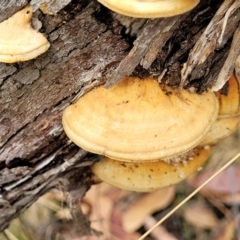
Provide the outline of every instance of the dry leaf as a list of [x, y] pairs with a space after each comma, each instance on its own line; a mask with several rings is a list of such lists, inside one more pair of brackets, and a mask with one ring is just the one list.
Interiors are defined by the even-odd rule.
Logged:
[[221, 226], [220, 230], [217, 235], [214, 239], [215, 240], [232, 240], [234, 239], [235, 225], [234, 221], [230, 221], [232, 222], [227, 222], [223, 225], [225, 226]]
[[146, 217], [150, 215], [154, 212], [158, 210], [164, 209], [166, 207], [171, 203], [175, 195], [175, 187], [171, 187], [167, 188], [161, 189], [160, 190], [143, 195], [140, 199], [130, 206], [124, 214], [123, 217], [122, 226], [123, 224], [123, 229], [127, 232], [133, 232], [140, 227], [143, 223]]
[[226, 204], [240, 204], [240, 191], [239, 193], [231, 194], [214, 194], [215, 197], [219, 199], [217, 200], [219, 200]]
[[[238, 164], [233, 164], [226, 169], [203, 188], [200, 192], [201, 193], [205, 196], [207, 196], [209, 192], [210, 193], [219, 200], [225, 203], [240, 203], [240, 184], [239, 186], [240, 178], [240, 165]], [[200, 174], [196, 174], [191, 176], [187, 180], [188, 184], [195, 188], [199, 187], [201, 184], [205, 182], [208, 178], [214, 174], [214, 171], [210, 170], [206, 171], [205, 171]]]
[[109, 198], [105, 196], [104, 195], [105, 192], [109, 190], [109, 185], [107, 185], [103, 183], [104, 184], [100, 184], [92, 186], [90, 190], [87, 192], [82, 201], [90, 205], [91, 211], [89, 218], [91, 222], [91, 228], [102, 232], [103, 234], [102, 236], [97, 238], [98, 240], [111, 239], [110, 232], [110, 219], [113, 207], [113, 201]]
[[[239, 186], [240, 178], [240, 166], [235, 164], [231, 166], [230, 166], [226, 169], [220, 174], [216, 177], [208, 184], [203, 188], [207, 189], [213, 193], [217, 193], [226, 194], [226, 193], [231, 194], [235, 192], [240, 192], [240, 184]], [[197, 177], [194, 181], [194, 186], [197, 187], [201, 185], [204, 182], [211, 176], [213, 175], [214, 171], [205, 171], [200, 174]]]
[[121, 225], [123, 214], [123, 212], [116, 208], [114, 208], [112, 213], [111, 220], [111, 240], [137, 240], [140, 236], [140, 234], [138, 233], [126, 233], [123, 229]]
[[209, 229], [215, 228], [219, 223], [219, 221], [211, 209], [205, 204], [204, 203], [196, 202], [197, 203], [188, 204], [184, 211], [183, 215], [185, 220], [192, 225], [198, 228]]
[[[155, 240], [177, 240], [177, 238], [176, 238], [170, 233], [162, 226], [160, 226], [162, 225], [158, 226], [150, 233], [152, 237], [154, 237]], [[145, 218], [144, 227], [148, 230], [156, 224], [157, 222], [153, 217], [149, 216]]]
[[106, 193], [105, 191], [105, 196], [109, 197], [112, 201], [116, 202], [121, 199], [133, 193], [130, 191], [125, 190], [117, 188], [111, 185], [108, 185], [112, 187], [111, 188], [110, 187]]

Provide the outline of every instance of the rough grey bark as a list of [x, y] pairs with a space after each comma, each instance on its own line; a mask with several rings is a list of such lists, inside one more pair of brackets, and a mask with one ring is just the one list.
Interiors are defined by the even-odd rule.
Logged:
[[[91, 174], [88, 166], [99, 158], [76, 147], [64, 134], [61, 123], [62, 112], [66, 107], [79, 97], [96, 86], [105, 83], [109, 86], [120, 80], [125, 75], [133, 74], [142, 77], [150, 75], [158, 76], [165, 72], [164, 81], [171, 85], [179, 85], [181, 81], [181, 68], [186, 61], [190, 51], [196, 43], [222, 2], [216, 5], [216, 1], [205, 0], [192, 12], [176, 17], [165, 19], [145, 20], [128, 18], [129, 26], [126, 28], [121, 25], [122, 17], [107, 10], [94, 1], [74, 1], [54, 16], [44, 15], [38, 10], [34, 14], [42, 23], [41, 31], [46, 35], [51, 44], [50, 50], [36, 59], [24, 63], [8, 64], [0, 63], [0, 230], [5, 229], [11, 220], [30, 205], [39, 197], [50, 189], [56, 187], [60, 188], [67, 192], [70, 199], [81, 198], [91, 184]], [[213, 48], [206, 62], [193, 69], [186, 85], [188, 87], [194, 86], [201, 93], [217, 76], [228, 54], [231, 44], [231, 39], [240, 21], [240, 12], [238, 8], [230, 17], [227, 28], [224, 34], [224, 44], [217, 50]], [[0, 15], [5, 19], [12, 14], [0, 7]], [[136, 32], [136, 36], [131, 34], [135, 22], [141, 22], [140, 27]], [[9, 9], [16, 11], [18, 1], [12, 1], [13, 5]], [[75, 218], [82, 218], [81, 213], [72, 212]], [[84, 234], [91, 233], [89, 229], [85, 228]]]
[[0, 3], [0, 22], [1, 22], [6, 19], [14, 13], [21, 9], [24, 6], [29, 2], [26, 0], [9, 0], [11, 1], [5, 0], [1, 0]]

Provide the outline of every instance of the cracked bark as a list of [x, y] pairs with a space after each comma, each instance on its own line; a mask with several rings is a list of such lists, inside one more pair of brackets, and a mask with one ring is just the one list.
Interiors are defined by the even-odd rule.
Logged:
[[[181, 81], [181, 70], [183, 65], [187, 60], [189, 53], [199, 39], [223, 1], [216, 5], [214, 1], [203, 0], [199, 6], [191, 12], [180, 16], [166, 19], [145, 20], [126, 18], [129, 23], [127, 27], [122, 26], [122, 17], [107, 10], [96, 2], [83, 0], [73, 1], [68, 6], [56, 6], [51, 9], [63, 9], [54, 16], [44, 15], [38, 9], [33, 15], [42, 22], [41, 31], [46, 35], [51, 44], [50, 50], [36, 59], [27, 62], [12, 64], [0, 63], [0, 230], [4, 230], [12, 219], [29, 206], [48, 190], [57, 187], [68, 193], [70, 199], [81, 198], [87, 190], [91, 184], [91, 174], [89, 170], [89, 165], [98, 160], [98, 156], [89, 153], [77, 147], [67, 139], [63, 131], [61, 123], [61, 117], [63, 109], [89, 90], [101, 84], [111, 85], [117, 82], [125, 75], [136, 75], [142, 77], [152, 75], [157, 77], [164, 72], [164, 81], [168, 84], [175, 86], [179, 85]], [[194, 86], [200, 93], [215, 80], [228, 55], [232, 37], [240, 20], [240, 10], [238, 9], [230, 16], [223, 38], [223, 43], [218, 49], [212, 48], [205, 62], [197, 66], [192, 70], [187, 82], [186, 87]], [[0, 6], [1, 21], [25, 5], [27, 1], [9, 1], [13, 4]], [[82, 219], [81, 213], [72, 212], [75, 217]], [[139, 23], [138, 28], [132, 36], [133, 29]], [[54, 5], [56, 1], [47, 1]], [[32, 5], [38, 1], [31, 0]]]

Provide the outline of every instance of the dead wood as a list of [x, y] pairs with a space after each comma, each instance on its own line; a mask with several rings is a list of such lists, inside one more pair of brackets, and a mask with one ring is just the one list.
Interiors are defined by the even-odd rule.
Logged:
[[[150, 76], [163, 77], [166, 83], [175, 86], [181, 84], [181, 71], [183, 64], [187, 62], [189, 54], [199, 40], [223, 1], [202, 0], [200, 5], [191, 12], [180, 16], [164, 19], [146, 20], [126, 18], [113, 13], [94, 1], [81, 0], [83, 1], [72, 1], [69, 5], [55, 6], [53, 1], [42, 1], [51, 3], [56, 14], [52, 16], [43, 14], [38, 8], [37, 1], [31, 1], [36, 8], [35, 20], [42, 23], [40, 29], [47, 37], [51, 44], [50, 50], [36, 59], [27, 62], [12, 64], [0, 63], [0, 230], [4, 230], [12, 219], [29, 206], [37, 199], [51, 188], [58, 187], [67, 193], [72, 200], [82, 197], [91, 184], [91, 174], [88, 167], [99, 158], [76, 147], [64, 134], [61, 123], [61, 117], [63, 109], [79, 97], [96, 86], [105, 83], [108, 87], [118, 82], [126, 75]], [[233, 35], [236, 30], [240, 20], [240, 9], [238, 8], [229, 15], [226, 29], [223, 33], [221, 44], [216, 47], [210, 47], [210, 51], [204, 62], [195, 65], [188, 73], [184, 87], [194, 87], [200, 92], [204, 91], [207, 87], [215, 81], [228, 55]], [[10, 1], [12, 5], [0, 6], [2, 20], [7, 18], [14, 12], [26, 4], [26, 1]], [[82, 218], [81, 213], [77, 214], [72, 207], [73, 215], [77, 218]], [[206, 44], [216, 40], [214, 35]], [[216, 31], [221, 32], [222, 28], [216, 28]], [[90, 229], [83, 234], [92, 233]], [[138, 25], [137, 30], [132, 29]]]

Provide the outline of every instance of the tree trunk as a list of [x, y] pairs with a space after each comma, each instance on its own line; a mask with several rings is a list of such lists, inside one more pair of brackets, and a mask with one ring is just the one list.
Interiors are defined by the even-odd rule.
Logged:
[[[30, 2], [36, 8], [34, 24], [39, 19], [42, 23], [41, 31], [46, 35], [51, 44], [50, 48], [47, 52], [35, 59], [25, 62], [13, 64], [0, 63], [0, 197], [0, 230], [4, 230], [8, 225], [10, 221], [50, 189], [57, 187], [68, 193], [70, 199], [81, 198], [87, 190], [91, 184], [91, 174], [89, 167], [98, 157], [75, 146], [64, 134], [61, 123], [61, 117], [64, 109], [82, 95], [96, 86], [105, 83], [107, 87], [119, 82], [123, 76], [132, 74], [141, 77], [152, 75], [158, 77], [164, 75], [163, 80], [170, 85], [181, 85], [187, 88], [193, 87], [200, 93], [215, 82], [227, 58], [232, 60], [225, 78], [233, 72], [234, 60], [239, 53], [239, 49], [234, 44], [233, 35], [238, 27], [240, 19], [240, 8], [234, 0], [225, 1], [231, 6], [236, 5], [229, 15], [226, 28], [224, 28], [223, 21], [226, 11], [218, 15], [211, 29], [210, 37], [205, 43], [200, 37], [224, 1], [217, 1], [203, 0], [193, 11], [179, 16], [163, 19], [146, 20], [123, 17], [108, 10], [95, 1], [73, 1], [64, 8], [64, 1], [50, 1], [49, 8], [58, 9], [63, 9], [53, 16], [43, 14], [38, 8], [43, 1], [34, 1]], [[5, 19], [25, 5], [27, 1], [10, 1], [12, 5], [5, 3], [0, 6], [1, 21]], [[191, 59], [197, 56], [194, 46], [201, 44], [205, 52], [199, 56], [207, 58], [202, 62], [195, 64]], [[81, 213], [73, 213], [76, 218], [81, 217]], [[222, 41], [217, 41], [222, 32]], [[234, 47], [235, 53], [229, 54]], [[123, 26], [123, 21], [128, 24]]]

